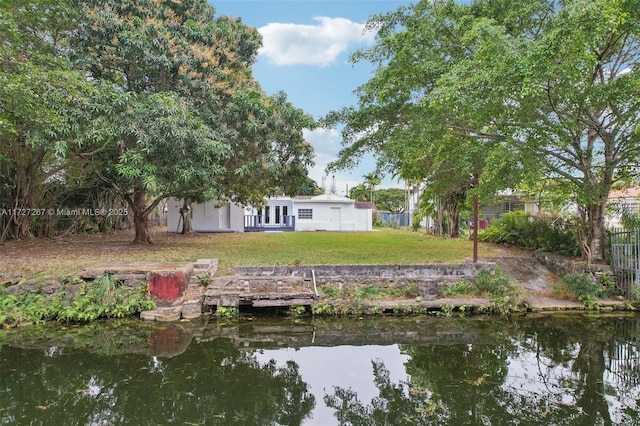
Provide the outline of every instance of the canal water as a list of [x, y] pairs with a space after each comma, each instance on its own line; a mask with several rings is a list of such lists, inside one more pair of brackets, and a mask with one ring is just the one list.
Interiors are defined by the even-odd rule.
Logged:
[[202, 321], [160, 325], [129, 321], [107, 321], [84, 326], [50, 325], [0, 331], [0, 425], [479, 425], [640, 425], [640, 316], [572, 313], [509, 317], [384, 317], [317, 320], [270, 316], [245, 317], [233, 322]]

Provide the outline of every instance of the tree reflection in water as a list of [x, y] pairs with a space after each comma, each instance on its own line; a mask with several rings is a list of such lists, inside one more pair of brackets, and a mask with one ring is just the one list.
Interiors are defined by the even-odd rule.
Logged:
[[308, 391], [308, 386], [302, 379], [294, 362], [278, 367], [275, 362], [259, 363], [252, 352], [241, 350], [229, 339], [220, 338], [204, 344], [192, 342], [187, 351], [175, 357], [162, 357], [134, 354], [123, 354], [112, 356], [79, 350], [67, 349], [52, 354], [45, 350], [2, 347], [0, 352], [0, 424], [63, 425], [112, 425], [217, 424], [221, 425], [302, 424], [315, 407], [315, 398]]
[[[75, 328], [48, 327], [0, 333], [0, 424], [48, 425], [53, 424], [135, 424], [280, 425], [325, 424], [325, 418], [346, 425], [455, 425], [581, 425], [640, 424], [640, 329], [638, 317], [574, 316], [551, 315], [516, 318], [475, 317], [462, 319], [418, 317], [405, 320], [384, 318], [284, 323], [256, 319], [228, 327], [204, 325], [186, 331], [181, 325], [146, 326], [139, 323], [110, 322], [100, 325]], [[373, 379], [356, 373], [350, 363], [339, 360], [356, 354], [372, 364]], [[318, 355], [334, 361], [334, 365], [319, 362]], [[341, 374], [342, 381], [336, 381], [333, 372]]]
[[368, 402], [360, 401], [355, 391], [339, 387], [324, 397], [325, 403], [335, 410], [335, 417], [340, 425], [382, 425], [395, 424], [440, 425], [444, 424], [469, 425], [504, 424], [539, 425], [560, 424], [583, 425], [640, 424], [640, 352], [640, 328], [637, 318], [607, 318], [595, 316], [577, 319], [551, 316], [544, 319], [527, 318], [517, 322], [495, 323], [493, 331], [484, 330], [485, 342], [455, 345], [403, 346], [402, 351], [410, 356], [405, 365], [409, 380], [392, 383], [384, 363], [378, 360], [371, 362], [379, 395]]

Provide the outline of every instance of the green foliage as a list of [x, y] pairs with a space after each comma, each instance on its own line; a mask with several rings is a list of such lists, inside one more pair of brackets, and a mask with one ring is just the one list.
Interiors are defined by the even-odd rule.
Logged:
[[437, 311], [436, 316], [443, 317], [449, 317], [453, 316], [454, 306], [450, 304], [442, 304], [438, 307], [440, 308], [438, 312]]
[[477, 293], [477, 289], [475, 285], [465, 280], [460, 280], [452, 285], [445, 288], [440, 294], [445, 297], [454, 297], [464, 295], [473, 295]]
[[384, 294], [383, 290], [380, 287], [372, 285], [367, 285], [357, 290], [355, 297], [359, 299], [372, 299], [382, 297]]
[[406, 196], [405, 190], [398, 188], [388, 188], [386, 189], [380, 189], [376, 190], [374, 195], [375, 197], [377, 209], [381, 211], [389, 211], [393, 212], [398, 211], [399, 208], [405, 208]]
[[335, 288], [326, 286], [324, 286], [320, 288], [320, 292], [325, 295], [325, 296], [334, 298], [339, 296], [341, 294], [339, 290]]
[[40, 322], [54, 320], [68, 322], [88, 322], [101, 318], [124, 318], [155, 307], [155, 302], [151, 299], [146, 284], [135, 288], [124, 285], [108, 276], [102, 276], [91, 282], [83, 284], [78, 291], [72, 294], [61, 292], [47, 297], [39, 294], [9, 295], [4, 288], [0, 288], [0, 324], [11, 325], [16, 325], [27, 322]]
[[225, 320], [233, 320], [239, 318], [239, 309], [236, 307], [232, 307], [218, 306], [215, 311], [215, 315], [218, 319]]
[[[0, 3], [0, 137], [6, 143], [0, 144], [0, 200], [2, 207], [35, 208], [62, 207], [53, 205], [35, 205], [55, 185], [63, 187], [84, 184], [92, 194], [106, 185], [126, 202], [136, 227], [136, 242], [149, 244], [148, 217], [163, 199], [173, 196], [202, 200], [219, 198], [257, 205], [277, 190], [292, 195], [309, 183], [307, 168], [312, 164], [313, 148], [303, 137], [303, 129], [313, 129], [314, 118], [291, 105], [283, 91], [269, 96], [262, 91], [250, 72], [262, 40], [257, 30], [227, 16], [215, 17], [215, 10], [206, 0], [146, 2], [141, 3], [106, 0], [79, 2], [32, 1], [18, 2], [10, 0]], [[16, 215], [1, 223], [0, 239], [28, 237], [35, 223], [45, 229], [52, 228], [51, 220], [29, 215]], [[88, 222], [76, 226], [89, 227], [101, 224]], [[66, 200], [61, 190], [56, 199]]]
[[312, 305], [312, 312], [314, 316], [333, 316], [338, 315], [339, 312], [337, 306], [331, 303], [327, 302], [322, 302]]
[[306, 312], [306, 307], [304, 306], [290, 306], [289, 311], [290, 314], [295, 317], [304, 315]]
[[474, 281], [475, 286], [480, 293], [486, 294], [493, 307], [494, 311], [502, 314], [519, 310], [520, 299], [521, 295], [521, 290], [518, 284], [506, 277], [500, 268], [496, 268], [495, 272], [486, 268], [479, 272]]
[[368, 314], [373, 315], [380, 315], [384, 314], [384, 309], [380, 306], [379, 305], [375, 305], [375, 306], [370, 307], [367, 311]]
[[413, 232], [417, 232], [420, 230], [421, 226], [420, 221], [421, 223], [422, 216], [421, 212], [417, 209], [413, 211], [411, 219], [411, 228]]
[[203, 271], [197, 275], [197, 279], [199, 280], [200, 285], [205, 286], [209, 285], [211, 281], [211, 277], [209, 273]]
[[457, 232], [457, 216], [475, 195], [485, 201], [501, 190], [516, 187], [521, 183], [549, 180], [561, 183], [563, 200], [577, 205], [579, 226], [577, 235], [584, 255], [590, 260], [602, 256], [604, 227], [602, 216], [610, 188], [618, 175], [638, 175], [636, 164], [640, 149], [637, 119], [640, 113], [638, 66], [640, 55], [640, 10], [637, 1], [595, 0], [512, 2], [479, 0], [473, 2], [423, 1], [369, 18], [368, 27], [377, 30], [376, 44], [352, 54], [352, 62], [369, 61], [376, 69], [369, 80], [357, 89], [358, 104], [326, 115], [327, 125], [343, 124], [344, 147], [331, 168], [349, 168], [368, 152], [378, 158], [378, 169], [400, 174], [405, 179], [425, 183], [437, 214], [435, 232], [440, 233], [444, 214], [448, 215], [451, 236]]
[[411, 304], [405, 304], [399, 303], [394, 306], [393, 311], [395, 314], [408, 315], [423, 315], [427, 313], [427, 308], [423, 306], [419, 305]]
[[589, 309], [598, 309], [597, 299], [605, 295], [605, 290], [602, 285], [596, 282], [590, 274], [566, 274], [562, 280], [562, 284], [567, 287], [580, 302]]
[[568, 220], [557, 218], [553, 220], [530, 216], [521, 211], [505, 213], [503, 217], [492, 221], [490, 225], [479, 233], [479, 240], [484, 241], [521, 247], [529, 250], [554, 252], [568, 256], [576, 257], [580, 255], [581, 249], [575, 230], [575, 225]]
[[[498, 313], [506, 313], [519, 310], [521, 291], [520, 286], [515, 282], [506, 277], [500, 268], [496, 268], [495, 271], [485, 268], [479, 272], [473, 282], [469, 282], [465, 280], [459, 281], [441, 291], [440, 295], [444, 297], [475, 296], [484, 295], [488, 298], [492, 305], [491, 310]], [[443, 305], [441, 308], [441, 315], [445, 315], [450, 316], [453, 306]], [[467, 309], [463, 306], [461, 310], [463, 312]]]

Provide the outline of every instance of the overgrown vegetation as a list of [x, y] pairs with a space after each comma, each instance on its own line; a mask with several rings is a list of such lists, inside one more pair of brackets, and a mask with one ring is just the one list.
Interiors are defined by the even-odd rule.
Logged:
[[49, 321], [78, 322], [88, 322], [101, 318], [124, 318], [155, 307], [155, 302], [151, 299], [146, 284], [135, 288], [124, 285], [108, 276], [102, 276], [93, 281], [82, 284], [77, 291], [70, 291], [70, 286], [64, 291], [48, 296], [32, 293], [14, 295], [9, 293], [6, 288], [0, 286], [0, 325], [9, 326], [14, 326], [26, 323]]
[[[322, 301], [312, 306], [313, 315], [324, 316], [337, 316], [371, 314], [380, 314], [385, 310], [379, 306], [363, 308], [363, 301], [396, 301], [391, 310], [396, 314], [407, 315], [425, 314], [429, 312], [426, 306], [414, 303], [405, 303], [409, 300], [421, 301], [416, 283], [381, 286], [377, 286], [369, 284], [344, 286], [338, 285], [324, 285], [318, 290], [326, 297]], [[444, 289], [440, 294], [441, 297], [475, 296], [487, 298], [492, 306], [481, 309], [482, 312], [503, 314], [520, 310], [521, 306], [521, 290], [519, 284], [505, 276], [501, 269], [482, 269], [474, 281], [461, 280]], [[449, 317], [454, 307], [444, 304], [440, 306], [441, 314]], [[462, 316], [467, 309], [464, 305], [457, 310]]]
[[[583, 304], [587, 309], [599, 309], [599, 305], [597, 299], [618, 296], [622, 295], [623, 292], [618, 288], [612, 280], [606, 279], [602, 283], [597, 281], [590, 273], [577, 273], [575, 274], [568, 274], [563, 277], [561, 281], [553, 284], [552, 288], [553, 296], [560, 299], [572, 299], [577, 300]], [[637, 294], [631, 294], [627, 299], [637, 300]]]
[[526, 215], [523, 211], [506, 212], [504, 216], [491, 222], [491, 225], [479, 233], [479, 239], [483, 241], [510, 245], [524, 248], [530, 250], [551, 252], [573, 257], [578, 257], [581, 253], [581, 248], [575, 230], [575, 226], [570, 220], [561, 218], [543, 218]]
[[442, 291], [441, 295], [445, 297], [470, 296], [484, 296], [488, 298], [492, 305], [492, 311], [503, 314], [520, 309], [521, 290], [518, 284], [506, 276], [500, 268], [496, 268], [495, 271], [488, 269], [483, 269], [478, 275], [473, 282], [462, 280], [450, 286]]

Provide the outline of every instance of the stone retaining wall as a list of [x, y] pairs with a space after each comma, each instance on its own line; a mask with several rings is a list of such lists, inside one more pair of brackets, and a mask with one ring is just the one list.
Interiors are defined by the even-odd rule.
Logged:
[[321, 287], [328, 284], [355, 285], [363, 284], [379, 286], [417, 284], [417, 293], [423, 300], [433, 300], [437, 298], [438, 293], [448, 286], [463, 279], [472, 280], [484, 268], [496, 269], [496, 264], [492, 262], [481, 263], [441, 264], [402, 264], [380, 265], [329, 265], [277, 266], [267, 267], [261, 266], [233, 268], [237, 277], [242, 277], [246, 282], [250, 281], [249, 277], [254, 277], [263, 281], [271, 279], [274, 283], [286, 280], [292, 280], [307, 288], [314, 286]]
[[285, 276], [298, 277], [302, 279], [311, 279], [315, 276], [317, 282], [322, 283], [340, 280], [366, 281], [371, 280], [419, 280], [453, 276], [459, 279], [473, 279], [479, 271], [485, 268], [495, 269], [495, 262], [481, 262], [477, 263], [443, 264], [401, 264], [379, 265], [307, 265], [301, 266], [291, 265], [266, 267], [262, 266], [237, 267], [233, 269], [237, 275], [248, 276], [260, 276], [264, 277], [275, 276]]

